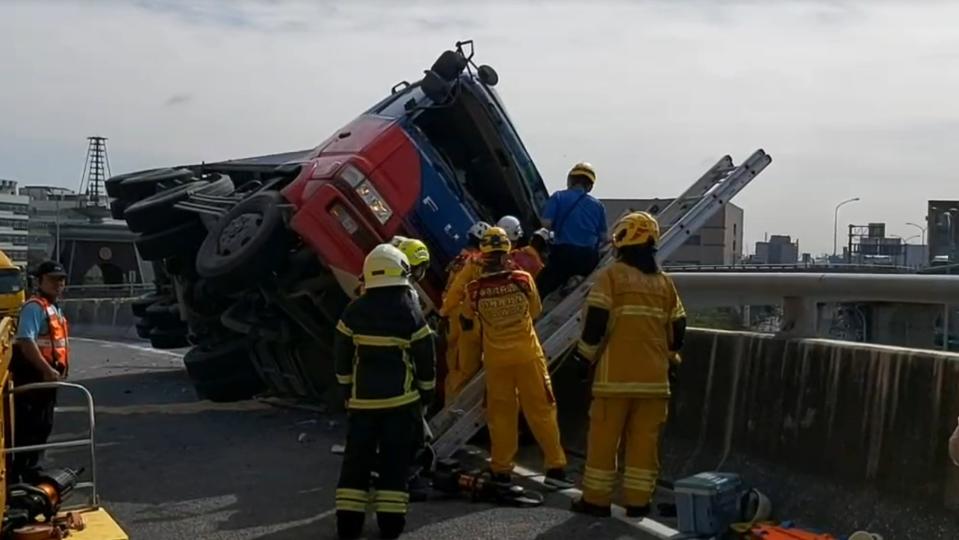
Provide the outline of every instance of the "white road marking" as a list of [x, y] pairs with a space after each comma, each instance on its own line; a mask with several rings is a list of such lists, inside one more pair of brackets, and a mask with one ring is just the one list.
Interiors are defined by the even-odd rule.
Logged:
[[[663, 524], [648, 518], [637, 520], [626, 516], [624, 508], [614, 504], [612, 507], [612, 517], [620, 521], [628, 524], [644, 532], [652, 535], [658, 538], [667, 539], [679, 533], [679, 531], [673, 529]], [[554, 489], [544, 484], [545, 476], [541, 473], [517, 465], [513, 468], [515, 473], [525, 478], [533, 481], [551, 490]], [[574, 488], [557, 491], [559, 493], [571, 499], [578, 499], [582, 494], [581, 490]]]

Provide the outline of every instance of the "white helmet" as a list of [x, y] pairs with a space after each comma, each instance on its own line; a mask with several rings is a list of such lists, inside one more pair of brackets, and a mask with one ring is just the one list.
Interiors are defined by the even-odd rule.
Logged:
[[522, 225], [518, 218], [512, 215], [508, 215], [503, 217], [497, 222], [497, 226], [505, 230], [510, 241], [515, 243], [523, 236]]
[[478, 221], [471, 226], [468, 232], [469, 236], [473, 238], [478, 241], [482, 239], [485, 233], [491, 228], [489, 224], [483, 221]]
[[397, 248], [389, 244], [379, 244], [365, 258], [363, 266], [363, 274], [366, 289], [404, 285], [410, 285], [411, 268], [407, 257]]
[[404, 241], [408, 240], [408, 238], [403, 236], [395, 235], [390, 241], [390, 245], [399, 248], [399, 247]]

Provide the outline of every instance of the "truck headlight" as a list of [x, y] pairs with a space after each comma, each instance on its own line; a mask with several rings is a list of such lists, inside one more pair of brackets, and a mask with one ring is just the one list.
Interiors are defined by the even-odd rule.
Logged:
[[390, 207], [374, 187], [366, 175], [355, 166], [348, 164], [343, 169], [339, 176], [351, 186], [364, 202], [370, 211], [383, 226], [391, 217], [393, 213]]

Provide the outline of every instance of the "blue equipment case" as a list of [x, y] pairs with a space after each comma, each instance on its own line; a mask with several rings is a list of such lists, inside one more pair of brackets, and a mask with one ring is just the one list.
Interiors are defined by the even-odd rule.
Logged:
[[674, 492], [677, 509], [679, 532], [705, 536], [723, 535], [733, 523], [740, 521], [740, 500], [742, 493], [742, 483], [738, 474], [726, 473], [705, 472], [676, 481], [674, 485]]

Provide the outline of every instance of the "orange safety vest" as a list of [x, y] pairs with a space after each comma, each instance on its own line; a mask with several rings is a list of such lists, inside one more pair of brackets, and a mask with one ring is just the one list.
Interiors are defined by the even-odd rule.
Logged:
[[55, 306], [44, 297], [40, 296], [33, 296], [26, 303], [37, 303], [43, 310], [47, 316], [48, 326], [47, 333], [38, 336], [36, 342], [42, 357], [52, 366], [61, 371], [65, 370], [69, 364], [68, 324], [66, 318], [62, 316]]
[[540, 256], [536, 249], [531, 246], [523, 246], [525, 247], [515, 249], [510, 252], [510, 259], [515, 266], [536, 278], [543, 268], [544, 265]]

